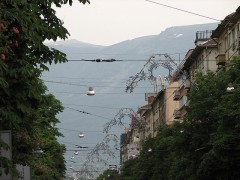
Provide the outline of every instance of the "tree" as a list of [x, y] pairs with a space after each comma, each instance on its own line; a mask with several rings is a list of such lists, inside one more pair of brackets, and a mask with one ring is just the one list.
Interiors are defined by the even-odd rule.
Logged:
[[[72, 6], [72, 0], [38, 0], [34, 1], [26, 0], [1, 0], [0, 5], [0, 92], [0, 130], [12, 130], [13, 147], [12, 151], [13, 155], [13, 162], [9, 162], [4, 158], [0, 156], [0, 162], [5, 169], [13, 173], [13, 165], [17, 164], [28, 165], [36, 169], [36, 158], [32, 151], [36, 146], [40, 145], [44, 151], [44, 168], [49, 167], [53, 169], [47, 173], [49, 179], [58, 179], [63, 176], [65, 169], [63, 155], [64, 151], [64, 147], [57, 142], [56, 137], [61, 135], [55, 126], [58, 121], [55, 116], [64, 109], [61, 104], [53, 95], [47, 93], [47, 89], [40, 77], [42, 72], [48, 70], [47, 64], [67, 62], [66, 55], [55, 49], [47, 47], [43, 42], [46, 40], [66, 39], [70, 33], [63, 27], [63, 22], [56, 17], [55, 12], [51, 5], [58, 7], [68, 3]], [[85, 4], [89, 0], [79, 0], [79, 2]], [[5, 147], [4, 143], [0, 141], [0, 147]]]
[[[240, 153], [239, 145], [240, 141], [239, 126], [240, 112], [239, 105], [239, 93], [240, 77], [239, 79], [240, 65], [239, 63], [240, 57], [236, 57], [227, 67], [226, 71], [221, 71], [215, 74], [209, 73], [206, 75], [198, 74], [196, 86], [191, 90], [188, 96], [190, 100], [189, 108], [185, 122], [188, 123], [191, 131], [191, 138], [189, 142], [189, 146], [192, 150], [191, 155], [191, 162], [189, 170], [192, 174], [196, 174], [195, 179], [237, 179], [240, 175], [238, 171], [240, 165], [239, 161]], [[228, 93], [226, 89], [229, 83], [233, 83], [235, 88], [234, 92]]]
[[117, 170], [113, 170], [109, 169], [105, 171], [96, 178], [96, 180], [120, 180], [120, 176]]

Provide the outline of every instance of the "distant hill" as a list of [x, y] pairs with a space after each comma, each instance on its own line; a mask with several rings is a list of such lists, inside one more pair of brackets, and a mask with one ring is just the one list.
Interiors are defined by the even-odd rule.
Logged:
[[211, 23], [207, 24], [200, 24], [196, 25], [180, 26], [172, 27], [168, 28], [157, 35], [146, 36], [137, 38], [130, 40], [124, 41], [113, 45], [107, 46], [94, 45], [71, 39], [69, 40], [56, 42], [46, 44], [64, 52], [67, 54], [69, 59], [74, 59], [97, 58], [118, 58], [133, 59], [146, 58], [152, 54], [157, 53], [172, 53], [187, 52], [187, 50], [194, 47], [195, 35], [196, 31], [213, 30], [217, 27], [217, 23]]

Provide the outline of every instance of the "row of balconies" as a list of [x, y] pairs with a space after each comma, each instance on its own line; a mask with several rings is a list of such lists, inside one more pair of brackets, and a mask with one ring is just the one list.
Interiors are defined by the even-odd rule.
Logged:
[[180, 108], [181, 109], [175, 109], [173, 113], [174, 120], [175, 119], [181, 119], [183, 115], [182, 115], [181, 111], [182, 107], [186, 104], [187, 100], [183, 97], [187, 97], [184, 95], [186, 95], [186, 91], [190, 90], [191, 85], [191, 81], [188, 79], [184, 81], [182, 85], [181, 85], [179, 89], [175, 90], [173, 93], [173, 100], [175, 101], [179, 101], [180, 99], [180, 102], [178, 103], [182, 104]]
[[[239, 50], [240, 46], [240, 31], [238, 31], [237, 39], [235, 39], [233, 43], [230, 45], [229, 49], [231, 49], [233, 51], [238, 51], [239, 56], [240, 54], [240, 48]], [[226, 56], [226, 52], [219, 52], [217, 56], [216, 57], [216, 65], [225, 65], [227, 57]]]
[[173, 115], [174, 119], [180, 119], [181, 117], [181, 113], [179, 109], [175, 109]]
[[178, 109], [175, 109], [173, 113], [174, 120], [175, 119], [182, 119], [180, 118], [184, 117], [185, 113], [186, 115], [186, 110], [183, 110], [188, 106], [189, 102], [188, 100], [183, 106]]
[[186, 90], [189, 90], [191, 85], [190, 80], [185, 80], [182, 86], [180, 86], [182, 87], [178, 89], [173, 92], [173, 100], [177, 101], [178, 100], [182, 97], [181, 90], [182, 88]]

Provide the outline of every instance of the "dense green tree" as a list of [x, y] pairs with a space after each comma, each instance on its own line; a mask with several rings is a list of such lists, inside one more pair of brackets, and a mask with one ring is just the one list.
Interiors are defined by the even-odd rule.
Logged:
[[[68, 3], [72, 6], [72, 0], [37, 0], [33, 1], [27, 0], [1, 0], [0, 3], [0, 94], [0, 130], [12, 130], [12, 145], [13, 161], [9, 162], [4, 158], [0, 156], [0, 162], [3, 167], [12, 173], [13, 165], [17, 164], [28, 165], [34, 169], [34, 175], [36, 180], [38, 176], [46, 175], [42, 179], [60, 179], [64, 174], [65, 170], [64, 159], [63, 160], [64, 147], [58, 143], [56, 137], [61, 135], [55, 126], [58, 121], [55, 116], [64, 109], [61, 104], [53, 95], [47, 93], [47, 89], [40, 77], [42, 72], [48, 69], [47, 64], [66, 62], [66, 55], [55, 49], [47, 47], [44, 43], [45, 40], [67, 39], [68, 31], [63, 26], [63, 22], [56, 17], [53, 6], [59, 7]], [[34, 149], [39, 146], [45, 151], [41, 158], [32, 153]], [[89, 0], [79, 0], [84, 5]], [[0, 141], [0, 147], [5, 147], [4, 143]]]
[[113, 170], [109, 169], [105, 171], [96, 178], [96, 180], [120, 180], [120, 176], [117, 170]]

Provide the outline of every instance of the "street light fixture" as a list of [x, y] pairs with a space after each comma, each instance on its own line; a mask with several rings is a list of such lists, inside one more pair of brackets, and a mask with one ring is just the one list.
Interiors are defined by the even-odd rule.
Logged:
[[33, 153], [36, 154], [43, 154], [44, 152], [40, 147], [36, 147], [38, 148], [33, 149]]
[[148, 152], [152, 152], [152, 148], [150, 148], [149, 147]]
[[84, 137], [84, 133], [80, 132], [79, 135], [80, 138], [83, 138]]
[[95, 95], [95, 92], [92, 87], [89, 87], [89, 91], [88, 89], [87, 94], [89, 96], [91, 96]]
[[226, 91], [229, 92], [233, 92], [234, 91], [234, 87], [233, 87], [232, 83], [229, 83], [227, 88]]

